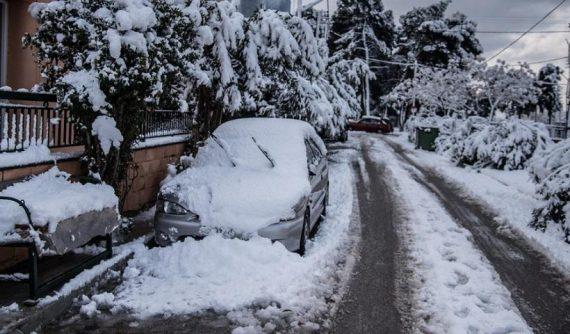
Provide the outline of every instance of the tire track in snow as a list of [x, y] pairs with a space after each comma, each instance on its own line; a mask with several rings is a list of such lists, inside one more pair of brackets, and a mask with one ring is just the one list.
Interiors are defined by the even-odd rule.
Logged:
[[352, 163], [357, 177], [358, 203], [360, 210], [361, 227], [360, 256], [355, 264], [354, 273], [349, 283], [348, 289], [339, 306], [331, 331], [335, 333], [397, 333], [408, 332], [406, 317], [409, 299], [407, 291], [400, 283], [400, 270], [403, 266], [402, 251], [396, 229], [397, 221], [392, 197], [388, 190], [385, 180], [381, 177], [384, 168], [373, 163], [369, 155], [368, 148], [361, 144], [362, 157]]
[[551, 265], [546, 258], [521, 239], [515, 239], [497, 232], [500, 227], [495, 221], [494, 216], [490, 211], [481, 205], [467, 200], [459, 195], [460, 191], [451, 185], [441, 176], [427, 168], [420, 166], [407, 156], [404, 149], [399, 145], [390, 141], [386, 142], [401, 162], [405, 164], [418, 182], [435, 195], [448, 213], [463, 227], [471, 232], [473, 241], [477, 247], [491, 263], [512, 295], [513, 300], [529, 325], [538, 333], [570, 333], [570, 298], [568, 282], [567, 278]]
[[460, 227], [449, 214], [435, 195], [416, 180], [411, 173], [388, 146], [377, 139], [369, 139], [375, 143], [376, 152], [373, 156], [379, 164], [385, 164], [387, 173], [384, 177], [388, 182], [396, 195], [403, 222], [403, 233], [408, 234], [410, 254], [414, 261], [415, 279], [410, 282], [414, 295], [415, 309], [419, 318], [416, 331], [434, 333], [527, 333], [531, 331], [512, 300], [509, 290], [503, 285], [500, 278], [491, 264], [472, 242], [472, 235], [467, 229]]

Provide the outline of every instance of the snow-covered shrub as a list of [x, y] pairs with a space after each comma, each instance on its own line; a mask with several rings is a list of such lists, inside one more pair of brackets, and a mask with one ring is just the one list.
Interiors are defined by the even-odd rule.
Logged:
[[570, 164], [570, 140], [567, 139], [555, 145], [550, 146], [549, 149], [537, 153], [529, 163], [529, 172], [537, 183], [543, 180], [563, 166]]
[[533, 213], [533, 220], [530, 225], [536, 229], [544, 231], [552, 224], [558, 224], [562, 232], [564, 240], [570, 244], [570, 226], [568, 226], [567, 221], [570, 216], [570, 164], [567, 164], [545, 178], [539, 185], [538, 193], [544, 201]]
[[474, 165], [478, 167], [490, 167], [498, 169], [511, 170], [524, 169], [527, 161], [536, 153], [544, 150], [551, 141], [545, 127], [539, 123], [512, 118], [496, 123], [489, 123], [479, 117], [471, 117], [450, 136], [444, 137], [437, 142], [438, 151], [448, 155], [454, 163]]
[[79, 122], [77, 128], [86, 138], [86, 153], [90, 168], [95, 173], [100, 173], [102, 179], [116, 188], [126, 176], [127, 163], [131, 158], [131, 147], [139, 135], [144, 116], [142, 111], [158, 107], [185, 109], [180, 98], [187, 78], [204, 77], [203, 72], [198, 65], [204, 44], [209, 42], [205, 37], [208, 27], [203, 27], [201, 11], [196, 0], [188, 4], [182, 0], [59, 0], [46, 3], [35, 3], [30, 6], [30, 13], [38, 22], [37, 32], [24, 38], [24, 43], [33, 49], [45, 81], [46, 90], [57, 94], [60, 104], [71, 111], [72, 116]]
[[544, 231], [550, 223], [559, 224], [562, 230], [565, 240], [570, 243], [570, 226], [566, 225], [570, 215], [570, 140], [565, 140], [536, 155], [529, 164], [529, 171], [539, 185], [538, 194], [544, 201], [533, 213], [533, 220], [530, 225], [533, 227]]

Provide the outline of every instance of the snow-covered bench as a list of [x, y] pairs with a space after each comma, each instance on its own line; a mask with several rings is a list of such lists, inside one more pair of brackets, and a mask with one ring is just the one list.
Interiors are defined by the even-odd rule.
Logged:
[[[0, 192], [0, 247], [26, 247], [28, 252], [30, 296], [33, 300], [38, 294], [56, 284], [104, 258], [112, 255], [111, 233], [118, 227], [119, 223], [117, 210], [118, 200], [112, 188], [106, 185], [74, 182], [70, 182], [70, 175], [60, 171], [55, 167], [47, 172], [15, 184]], [[38, 280], [37, 265], [38, 257], [45, 255], [62, 255], [87, 243], [94, 239], [105, 239], [105, 251], [89, 259], [52, 280], [41, 284]]]

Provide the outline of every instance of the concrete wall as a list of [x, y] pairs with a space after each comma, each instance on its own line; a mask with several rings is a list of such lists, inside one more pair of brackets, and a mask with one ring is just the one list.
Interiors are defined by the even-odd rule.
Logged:
[[[151, 204], [155, 201], [161, 182], [166, 176], [168, 164], [176, 163], [184, 151], [185, 143], [177, 143], [139, 149], [134, 152], [133, 159], [133, 166], [129, 172], [131, 176], [136, 175], [131, 190], [126, 197], [124, 211], [134, 211], [139, 210]], [[37, 165], [0, 169], [0, 181], [3, 183], [9, 183], [13, 181], [17, 181], [27, 176], [40, 174], [53, 167], [53, 163], [36, 164]], [[25, 249], [9, 248], [0, 248], [0, 269], [5, 268], [13, 264], [26, 258], [27, 254]], [[57, 162], [58, 168], [71, 174], [77, 176], [82, 174], [81, 166], [78, 158]]]

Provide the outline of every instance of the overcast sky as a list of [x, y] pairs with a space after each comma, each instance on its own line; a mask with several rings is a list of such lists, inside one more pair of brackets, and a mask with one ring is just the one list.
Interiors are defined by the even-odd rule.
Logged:
[[[530, 27], [559, 3], [562, 0], [454, 0], [448, 10], [448, 14], [458, 11], [465, 13], [468, 17], [477, 22], [480, 31], [524, 31]], [[557, 34], [529, 34], [499, 57], [511, 63], [522, 61], [533, 62], [547, 59], [563, 57], [567, 55], [568, 49], [565, 39], [570, 39], [570, 33], [561, 33]], [[570, 22], [570, 1], [567, 1], [545, 21], [537, 27], [534, 31], [557, 30], [570, 30], [568, 26]], [[521, 34], [479, 34], [479, 38], [485, 50], [484, 57], [490, 57]], [[422, 6], [434, 3], [437, 0], [383, 0], [386, 9], [393, 10], [397, 23], [400, 15], [408, 11], [415, 6]], [[563, 67], [567, 75], [566, 61], [553, 62]], [[329, 0], [332, 8], [334, 9], [336, 0]], [[536, 69], [542, 65], [532, 65]], [[304, 4], [310, 0], [304, 0]]]

